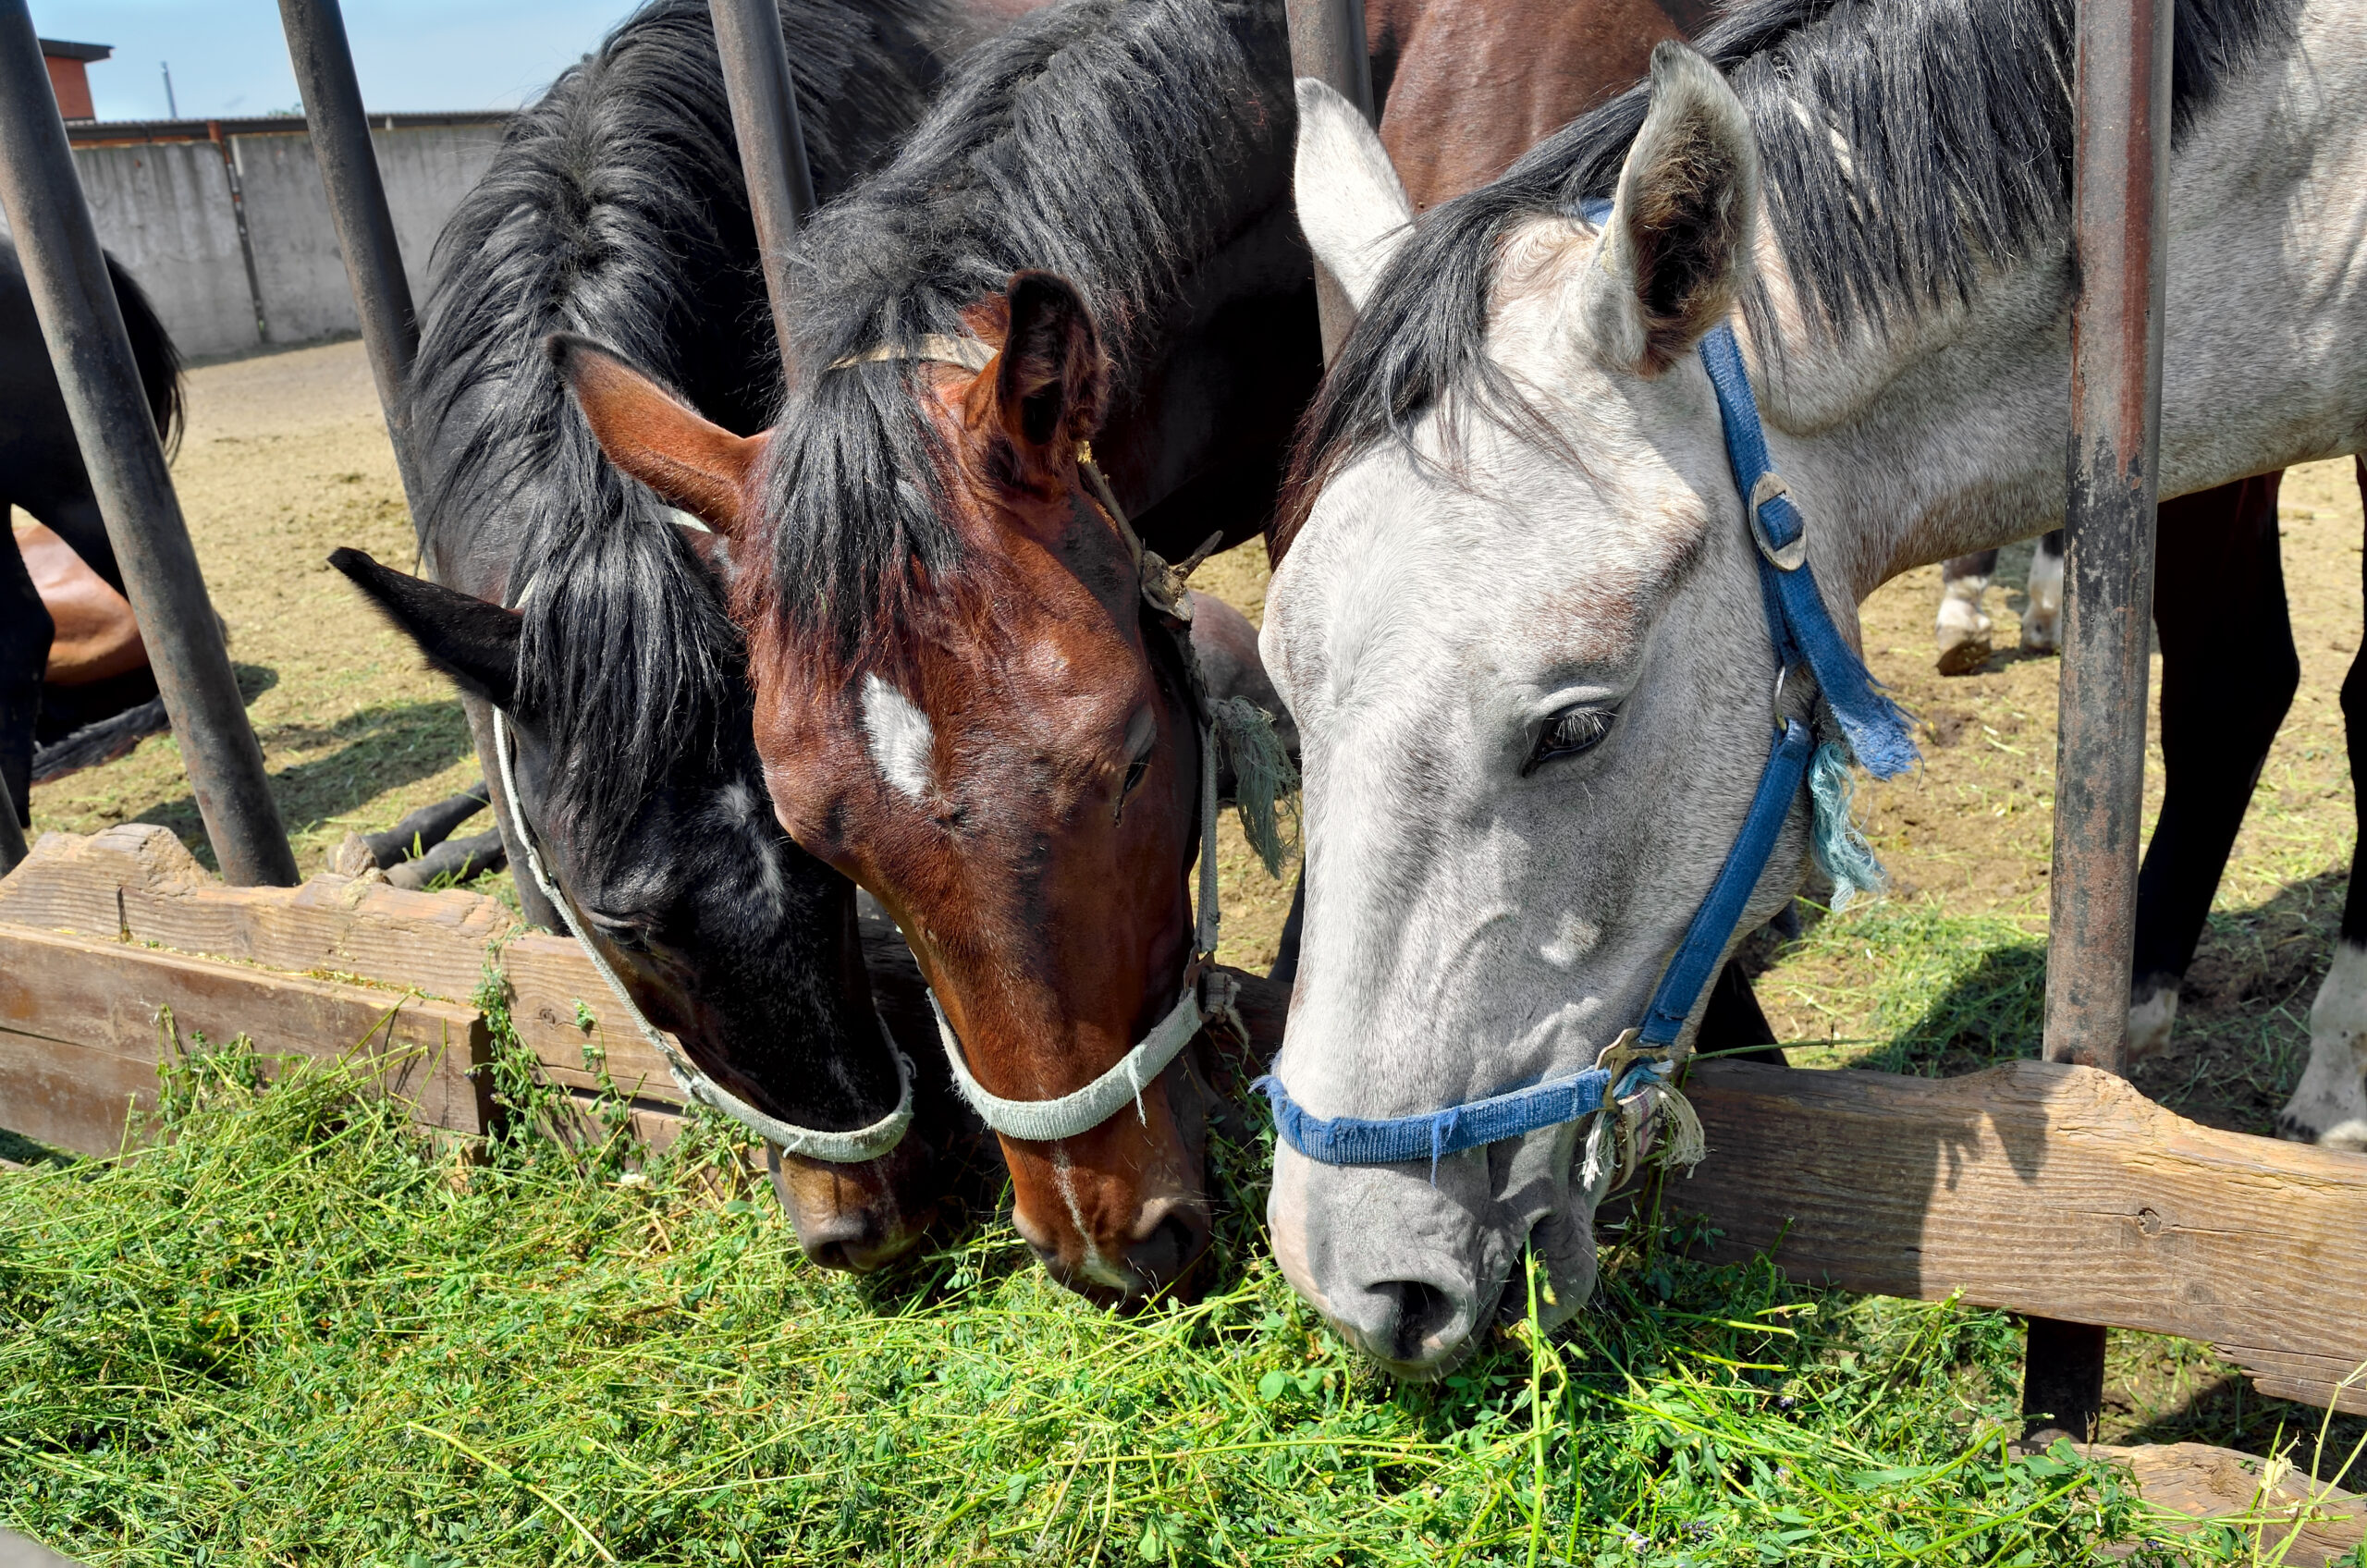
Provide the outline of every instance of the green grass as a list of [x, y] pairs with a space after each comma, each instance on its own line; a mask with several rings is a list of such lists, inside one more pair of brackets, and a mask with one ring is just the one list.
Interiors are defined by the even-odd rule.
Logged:
[[[561, 1124], [551, 1092], [505, 1060], [514, 1132], [480, 1151], [435, 1142], [337, 1068], [259, 1062], [238, 1043], [178, 1060], [166, 1076], [166, 1140], [122, 1158], [0, 1174], [0, 1522], [96, 1563], [897, 1562], [1361, 1564], [2067, 1563], [2159, 1532], [2111, 1473], [2068, 1458], [2009, 1454], [2020, 1335], [2001, 1314], [1801, 1290], [1764, 1263], [1710, 1268], [1674, 1256], [1683, 1227], [1610, 1243], [1603, 1292], [1569, 1329], [1540, 1338], [1517, 1322], [1440, 1386], [1396, 1387], [1349, 1354], [1260, 1259], [1263, 1148], [1220, 1151], [1234, 1264], [1203, 1301], [1120, 1319], [1050, 1285], [1005, 1224], [983, 1224], [888, 1279], [858, 1281], [805, 1266], [767, 1192], [744, 1186], [722, 1133], [706, 1125], [660, 1156], [633, 1148], [599, 1118]], [[2228, 1533], [2182, 1544], [2177, 1561], [2249, 1561]]]

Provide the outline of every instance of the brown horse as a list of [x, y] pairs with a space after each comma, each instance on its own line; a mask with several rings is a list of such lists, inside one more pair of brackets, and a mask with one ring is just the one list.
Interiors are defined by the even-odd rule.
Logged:
[[[790, 398], [771, 432], [745, 439], [706, 423], [621, 361], [577, 342], [558, 349], [578, 398], [613, 462], [726, 534], [739, 570], [733, 614], [746, 631], [768, 790], [792, 837], [875, 894], [900, 923], [943, 1010], [950, 1053], [1001, 1140], [1014, 1184], [1014, 1223], [1056, 1277], [1097, 1300], [1130, 1304], [1179, 1285], [1211, 1233], [1201, 1142], [1205, 1096], [1186, 1059], [1135, 1051], [1196, 1028], [1204, 949], [1186, 882], [1206, 807], [1200, 715], [1162, 561], [1263, 528], [1287, 435], [1318, 373], [1309, 263], [1287, 202], [1294, 116], [1281, 7], [1235, 0], [1083, 0], [1031, 18], [966, 58], [896, 165], [816, 218], [796, 255], [800, 332]], [[1082, 459], [1090, 439], [1115, 489], [1107, 500]], [[1085, 1125], [1070, 1096], [1102, 1102], [1118, 1102]]]
[[[1536, 4], [1531, 0], [1375, 0], [1365, 12], [1380, 138], [1417, 212], [1492, 180], [1543, 137], [1644, 79], [1655, 43], [1685, 35], [1668, 11], [1648, 0], [1580, 0], [1575, 4]], [[1688, 31], [1707, 18], [1706, 8], [1687, 6], [1679, 16]]]

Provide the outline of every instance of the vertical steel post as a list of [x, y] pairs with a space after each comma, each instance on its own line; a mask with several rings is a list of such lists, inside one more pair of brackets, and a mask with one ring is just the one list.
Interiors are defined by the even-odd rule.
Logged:
[[418, 348], [418, 332], [413, 304], [371, 138], [338, 0], [280, 0], [284, 31], [337, 239], [342, 251], [367, 352], [414, 525], [424, 526], [425, 499], [411, 444], [405, 391]]
[[178, 742], [199, 810], [226, 879], [233, 883], [294, 885], [296, 867], [176, 496], [117, 302], [55, 106], [26, 0], [0, 0], [0, 205], [14, 230], [21, 263], [90, 478]]
[[[1372, 122], [1375, 113], [1363, 0], [1285, 0], [1294, 74], [1320, 80], [1343, 94]], [[1325, 365], [1331, 363], [1355, 321], [1355, 312], [1338, 283], [1318, 262], [1316, 267], [1317, 296]]]
[[776, 0], [710, 0], [710, 10], [759, 246], [762, 265], [785, 376], [791, 360], [791, 297], [787, 275], [788, 257], [800, 226], [815, 208], [816, 200]]
[[[2167, 190], [2173, 0], [2082, 0], [2078, 9], [2073, 253], [2079, 291], [2073, 309], [2067, 514], [2067, 545], [2044, 1050], [2047, 1059], [2125, 1072], [2148, 697], [2166, 250], [2156, 228]], [[2025, 1413], [2034, 1425], [2089, 1439], [2102, 1404], [2103, 1329], [2033, 1319], [2026, 1367]]]

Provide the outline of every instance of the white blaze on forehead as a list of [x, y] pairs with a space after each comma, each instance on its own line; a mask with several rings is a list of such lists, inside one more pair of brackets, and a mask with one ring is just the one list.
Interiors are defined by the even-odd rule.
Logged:
[[915, 802], [925, 801], [930, 792], [933, 730], [928, 717], [900, 692], [874, 673], [865, 674], [863, 694], [864, 722], [869, 754], [884, 778], [895, 789]]

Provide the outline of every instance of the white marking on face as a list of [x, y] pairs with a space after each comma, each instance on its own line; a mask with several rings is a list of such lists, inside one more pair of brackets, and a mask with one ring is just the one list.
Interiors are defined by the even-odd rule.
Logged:
[[934, 741], [929, 717], [900, 692], [874, 673], [866, 673], [863, 688], [864, 719], [868, 752], [877, 769], [889, 785], [914, 802], [926, 802], [932, 787], [931, 758]]
[[1076, 1189], [1073, 1165], [1064, 1146], [1055, 1145], [1051, 1156], [1055, 1182], [1085, 1252], [1078, 1272], [1095, 1282], [1118, 1290], [1130, 1290], [1140, 1283], [1130, 1271], [1113, 1267], [1099, 1254], [1092, 1231], [1086, 1222]]

